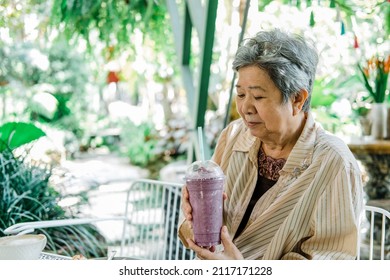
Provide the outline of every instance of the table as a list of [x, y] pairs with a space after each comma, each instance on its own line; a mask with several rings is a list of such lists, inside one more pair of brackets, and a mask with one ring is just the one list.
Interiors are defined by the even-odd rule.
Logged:
[[384, 140], [373, 140], [362, 138], [350, 140], [348, 146], [356, 158], [356, 159], [360, 161], [368, 175], [368, 181], [364, 186], [367, 197], [367, 204], [384, 208], [390, 211], [390, 141]]
[[42, 252], [40, 256], [39, 260], [72, 260], [72, 258], [70, 257], [56, 254], [44, 252]]
[[[73, 258], [68, 256], [60, 255], [52, 253], [44, 252], [42, 252], [40, 256], [39, 260], [73, 260]], [[93, 258], [93, 260], [141, 260], [140, 258], [124, 257], [118, 257], [110, 256], [112, 257]]]

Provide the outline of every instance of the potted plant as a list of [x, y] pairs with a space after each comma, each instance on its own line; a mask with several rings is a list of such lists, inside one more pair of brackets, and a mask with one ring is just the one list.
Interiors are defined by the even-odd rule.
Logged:
[[386, 100], [388, 95], [387, 91], [390, 62], [390, 55], [383, 57], [376, 55], [367, 60], [365, 66], [357, 65], [363, 78], [364, 85], [372, 100], [371, 118], [372, 124], [372, 135], [376, 139], [383, 139], [388, 137], [387, 128], [388, 108]]

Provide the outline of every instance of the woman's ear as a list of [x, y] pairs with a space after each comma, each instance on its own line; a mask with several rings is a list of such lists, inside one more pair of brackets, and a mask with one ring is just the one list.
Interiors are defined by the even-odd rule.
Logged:
[[293, 115], [297, 115], [300, 111], [302, 111], [303, 106], [308, 97], [308, 93], [306, 89], [301, 89], [293, 98], [292, 102], [293, 108]]

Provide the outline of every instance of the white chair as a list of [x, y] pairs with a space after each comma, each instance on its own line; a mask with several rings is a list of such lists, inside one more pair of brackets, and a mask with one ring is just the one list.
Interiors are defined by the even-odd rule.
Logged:
[[123, 222], [121, 241], [118, 250], [118, 257], [128, 257], [136, 259], [163, 260], [167, 260], [194, 259], [194, 253], [183, 246], [177, 236], [177, 228], [180, 222], [180, 214], [181, 192], [182, 184], [152, 180], [143, 179], [134, 181], [129, 189], [126, 193], [126, 202], [123, 216], [72, 219], [49, 221], [41, 221], [21, 223], [11, 226], [4, 231], [7, 234], [24, 234], [33, 232], [35, 229], [53, 227], [86, 224], [112, 220], [119, 220]]
[[357, 259], [361, 260], [363, 255], [370, 260], [376, 259], [380, 259], [382, 260], [390, 258], [390, 247], [389, 243], [390, 237], [390, 212], [382, 208], [371, 206], [366, 205], [364, 208], [364, 217], [365, 221], [362, 222], [361, 230], [359, 231], [358, 246], [358, 252]]

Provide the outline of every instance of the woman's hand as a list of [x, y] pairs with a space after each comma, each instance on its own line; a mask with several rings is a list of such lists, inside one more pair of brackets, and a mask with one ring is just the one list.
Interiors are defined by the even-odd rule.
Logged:
[[226, 226], [223, 226], [221, 232], [221, 239], [224, 249], [222, 252], [214, 252], [214, 246], [210, 248], [203, 248], [196, 245], [193, 240], [187, 239], [188, 245], [189, 243], [189, 248], [195, 252], [199, 259], [214, 260], [230, 260], [237, 259], [235, 260], [244, 259], [241, 253], [238, 249], [234, 244], [231, 239]]
[[186, 185], [182, 189], [182, 201], [181, 208], [183, 212], [185, 218], [190, 226], [191, 229], [192, 227], [192, 208], [189, 201], [189, 193]]

